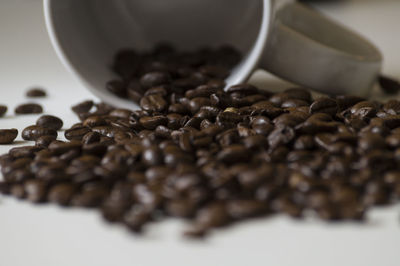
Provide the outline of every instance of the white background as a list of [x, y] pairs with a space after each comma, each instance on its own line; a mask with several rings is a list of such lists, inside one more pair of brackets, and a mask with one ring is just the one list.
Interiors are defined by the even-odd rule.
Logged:
[[[94, 265], [99, 266], [122, 265], [153, 266], [159, 265], [190, 266], [296, 265], [315, 266], [339, 265], [358, 266], [379, 265], [400, 266], [400, 223], [398, 206], [376, 209], [369, 213], [366, 224], [343, 223], [339, 224], [328, 224], [313, 220], [297, 221], [281, 216], [242, 223], [227, 229], [217, 231], [204, 241], [188, 241], [179, 236], [184, 223], [173, 220], [151, 225], [144, 236], [131, 235], [123, 227], [106, 225], [95, 211], [63, 210], [53, 206], [35, 206], [0, 196], [0, 266], [67, 266]], [[47, 99], [39, 101], [46, 107], [46, 112], [62, 117], [68, 127], [76, 121], [69, 108], [72, 104], [84, 99], [93, 97], [63, 69], [51, 47], [44, 26], [41, 1], [27, 0], [0, 0], [0, 103], [7, 104], [11, 110], [5, 118], [0, 119], [0, 128], [17, 128], [21, 131], [25, 125], [34, 123], [38, 116], [13, 117], [12, 110], [16, 104], [25, 101], [24, 92], [29, 86], [38, 85], [46, 87], [50, 95]], [[400, 0], [355, 0], [334, 4], [319, 4], [317, 8], [357, 30], [375, 42], [385, 55], [384, 72], [400, 78]], [[260, 72], [252, 81], [265, 87], [269, 84], [285, 85]], [[5, 153], [11, 146], [0, 146], [0, 153]], [[20, 141], [20, 145], [27, 144]]]

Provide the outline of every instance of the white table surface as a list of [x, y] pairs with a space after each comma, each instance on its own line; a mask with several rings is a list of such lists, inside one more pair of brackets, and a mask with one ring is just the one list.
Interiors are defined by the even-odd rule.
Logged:
[[[314, 220], [296, 221], [284, 216], [278, 216], [241, 223], [227, 229], [217, 231], [204, 241], [191, 241], [181, 238], [180, 232], [184, 224], [174, 219], [149, 226], [148, 233], [141, 237], [129, 234], [122, 226], [111, 226], [103, 222], [96, 211], [76, 210], [63, 210], [54, 206], [36, 206], [5, 197], [0, 197], [0, 266], [73, 266], [87, 265], [103, 266], [118, 265], [157, 266], [161, 265], [188, 266], [241, 266], [245, 265], [260, 266], [270, 265], [285, 266], [291, 265], [320, 266], [336, 265], [361, 266], [400, 266], [400, 223], [398, 206], [376, 209], [368, 214], [368, 222], [364, 224], [345, 223], [329, 224]], [[0, 0], [0, 103], [6, 103], [12, 111], [16, 104], [25, 101], [24, 92], [28, 87], [36, 84], [46, 87], [50, 95], [47, 99], [40, 101], [46, 108], [45, 112], [63, 117], [67, 127], [76, 121], [69, 108], [74, 103], [87, 98], [93, 98], [60, 64], [48, 40], [42, 16], [41, 0]], [[400, 0], [354, 0], [336, 4], [318, 4], [318, 8], [354, 28], [375, 42], [385, 55], [384, 72], [400, 78]], [[6, 117], [0, 120], [0, 128], [17, 128], [21, 131], [25, 125], [34, 123], [37, 116], [14, 117], [11, 110]], [[262, 73], [252, 80], [261, 86], [271, 84], [286, 85]], [[0, 153], [5, 153], [12, 146], [0, 146]]]

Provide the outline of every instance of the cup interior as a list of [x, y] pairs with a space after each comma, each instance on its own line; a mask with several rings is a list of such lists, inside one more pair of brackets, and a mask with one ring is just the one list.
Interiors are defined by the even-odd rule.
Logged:
[[[117, 0], [113, 1], [105, 0], [45, 0], [45, 10], [46, 20], [50, 36], [57, 53], [63, 62], [84, 84], [94, 94], [102, 100], [119, 107], [132, 108], [138, 107], [132, 102], [118, 98], [106, 91], [104, 84], [115, 76], [110, 67], [113, 56], [118, 49], [130, 47], [140, 51], [148, 50], [160, 42], [168, 42], [183, 50], [191, 50], [205, 46], [212, 47], [229, 44], [241, 51], [244, 55], [243, 60], [233, 71], [227, 82], [232, 83], [244, 81], [250, 74], [256, 65], [264, 47], [267, 35], [269, 23], [269, 1], [265, 0], [254, 1], [232, 0], [207, 0], [197, 1], [177, 0], [159, 1], [137, 0]], [[263, 30], [264, 34], [260, 35]]]

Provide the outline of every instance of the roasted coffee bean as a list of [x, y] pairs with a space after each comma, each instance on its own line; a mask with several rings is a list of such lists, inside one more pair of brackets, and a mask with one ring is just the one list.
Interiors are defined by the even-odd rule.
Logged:
[[78, 194], [75, 194], [70, 201], [72, 206], [79, 206], [89, 208], [100, 206], [103, 202], [105, 198], [108, 194], [107, 190], [101, 187], [97, 187], [99, 188], [95, 188], [88, 190], [84, 191]]
[[197, 213], [195, 223], [204, 228], [216, 227], [220, 227], [225, 225], [229, 223], [229, 215], [226, 208], [225, 204], [216, 202], [218, 203], [213, 203], [207, 206], [202, 209]]
[[226, 89], [228, 90], [225, 90], [229, 93], [239, 93], [244, 95], [248, 95], [255, 94], [258, 92], [258, 89], [255, 87], [249, 84], [241, 84], [233, 86], [232, 86]]
[[47, 197], [48, 201], [64, 206], [70, 205], [69, 204], [76, 190], [75, 186], [71, 184], [66, 183], [62, 183], [54, 186], [50, 188], [49, 192]]
[[12, 148], [9, 152], [9, 154], [15, 159], [19, 158], [30, 157], [30, 158], [34, 157], [35, 153], [41, 150], [43, 148], [32, 146], [20, 146], [22, 147], [18, 147]]
[[207, 106], [211, 105], [211, 101], [209, 98], [201, 97], [197, 97], [192, 99], [191, 99], [189, 103], [189, 108], [192, 113], [193, 114], [194, 114], [199, 111], [201, 107], [206, 106]]
[[46, 128], [41, 126], [33, 125], [34, 126], [29, 126], [23, 130], [21, 135], [24, 140], [28, 140], [35, 141], [40, 137], [45, 136], [52, 136], [57, 137], [57, 135], [58, 135], [56, 130], [50, 128]]
[[237, 144], [235, 144], [227, 147], [220, 151], [217, 156], [218, 159], [226, 163], [233, 163], [237, 162], [244, 161], [249, 158], [249, 153], [248, 149], [241, 145]]
[[8, 109], [8, 107], [4, 105], [0, 105], [0, 118], [4, 116], [6, 113]]
[[97, 143], [101, 141], [101, 134], [97, 132], [87, 132], [82, 138], [82, 144], [88, 144]]
[[76, 113], [77, 114], [86, 113], [90, 111], [94, 105], [94, 102], [91, 100], [87, 100], [85, 101], [84, 101], [71, 107], [72, 111]]
[[171, 78], [169, 74], [168, 73], [160, 72], [151, 72], [146, 74], [140, 78], [140, 83], [144, 88], [149, 88], [167, 84], [170, 82]]
[[43, 115], [37, 120], [36, 125], [46, 128], [52, 129], [55, 130], [59, 130], [61, 129], [63, 125], [63, 121], [59, 118], [54, 116], [48, 115]]
[[273, 148], [283, 144], [284, 145], [289, 143], [294, 139], [296, 135], [294, 129], [290, 127], [286, 127], [285, 126], [277, 128], [270, 133], [268, 137], [269, 146]]
[[143, 97], [140, 102], [140, 105], [143, 110], [151, 112], [161, 112], [165, 110], [168, 106], [166, 105], [168, 105], [164, 98], [160, 95], [156, 94], [152, 95], [151, 95]]
[[258, 114], [265, 115], [270, 118], [274, 118], [278, 116], [283, 113], [283, 110], [279, 108], [277, 108], [269, 101], [262, 101], [257, 103], [252, 105], [252, 106]]
[[309, 104], [309, 103], [303, 100], [297, 99], [289, 99], [282, 102], [281, 107], [284, 108], [300, 107], [304, 106], [308, 106]]
[[99, 126], [103, 126], [107, 125], [107, 121], [101, 116], [89, 116], [88, 118], [83, 121], [83, 126], [92, 128], [95, 127]]
[[377, 103], [369, 101], [361, 101], [354, 105], [350, 108], [351, 114], [355, 114], [361, 112], [362, 109], [373, 110], [376, 112], [378, 108]]
[[325, 113], [331, 115], [335, 115], [338, 110], [338, 105], [336, 100], [332, 98], [324, 97], [322, 97], [313, 102], [310, 106], [310, 111], [312, 114], [317, 113]]
[[143, 225], [151, 219], [150, 213], [142, 206], [137, 205], [131, 208], [124, 216], [123, 221], [132, 231], [136, 232], [140, 232], [142, 229]]
[[29, 89], [26, 93], [26, 96], [32, 98], [42, 97], [46, 97], [47, 95], [46, 91], [44, 89], [40, 88], [33, 88]]
[[38, 137], [35, 141], [35, 145], [39, 147], [46, 148], [50, 145], [50, 143], [54, 141], [57, 137], [53, 135], [46, 135]]
[[246, 148], [251, 149], [264, 149], [268, 148], [268, 141], [264, 136], [258, 135], [252, 135], [247, 137], [246, 136], [243, 140], [243, 143]]
[[45, 200], [47, 187], [47, 183], [41, 180], [33, 179], [25, 181], [24, 186], [24, 190], [26, 194], [26, 196], [29, 201], [37, 203], [42, 201]]
[[366, 100], [362, 98], [357, 96], [346, 95], [336, 96], [336, 101], [338, 105], [339, 109], [340, 112], [345, 110], [360, 102], [365, 101]]
[[157, 126], [161, 126], [160, 125], [164, 126], [168, 124], [168, 118], [164, 116], [158, 115], [160, 116], [148, 116], [140, 118], [139, 122], [140, 122], [143, 127], [147, 129], [153, 130], [157, 128]]
[[383, 105], [383, 110], [387, 113], [392, 115], [396, 115], [400, 114], [400, 101], [396, 100], [389, 100], [388, 102]]
[[16, 107], [15, 109], [15, 113], [18, 114], [39, 114], [43, 112], [43, 109], [41, 105], [34, 103], [28, 103], [26, 104], [22, 104]]
[[379, 83], [383, 91], [388, 94], [395, 94], [399, 92], [400, 90], [400, 83], [397, 81], [388, 77], [382, 76], [380, 76], [379, 79]]
[[18, 134], [18, 130], [16, 129], [0, 129], [0, 144], [9, 144], [13, 143], [16, 138]]
[[64, 134], [66, 139], [71, 140], [82, 140], [85, 135], [91, 131], [89, 128], [85, 127], [81, 126], [83, 127], [79, 127], [72, 129], [70, 129], [66, 130]]

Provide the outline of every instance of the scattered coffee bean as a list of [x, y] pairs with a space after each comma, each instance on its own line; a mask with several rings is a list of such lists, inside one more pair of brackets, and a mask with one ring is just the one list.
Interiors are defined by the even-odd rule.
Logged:
[[63, 121], [59, 118], [55, 116], [49, 115], [43, 115], [37, 120], [36, 125], [46, 128], [52, 129], [55, 130], [59, 130], [61, 129], [63, 125]]
[[337, 102], [335, 99], [326, 97], [322, 97], [313, 102], [310, 106], [310, 111], [312, 114], [315, 113], [326, 113], [331, 115], [335, 115], [338, 110], [338, 107]]
[[4, 116], [6, 113], [8, 109], [8, 107], [4, 105], [0, 105], [0, 118]]
[[77, 114], [86, 113], [90, 111], [94, 105], [94, 102], [91, 100], [88, 100], [84, 101], [71, 107], [72, 110]]
[[57, 135], [58, 135], [56, 130], [39, 126], [35, 125], [34, 125], [26, 127], [24, 130], [23, 130], [21, 135], [24, 140], [28, 140], [35, 141], [40, 137], [45, 136], [52, 136], [57, 137]]
[[46, 91], [44, 89], [40, 88], [33, 88], [29, 89], [26, 93], [26, 96], [32, 98], [42, 97], [46, 97], [47, 95]]
[[18, 114], [39, 114], [43, 112], [43, 109], [41, 105], [34, 103], [28, 103], [26, 104], [22, 104], [16, 107], [15, 109], [15, 113]]
[[16, 129], [0, 129], [0, 144], [9, 144], [13, 143], [13, 142], [16, 138], [18, 134], [18, 130]]
[[[142, 109], [133, 111], [87, 100], [71, 108], [81, 121], [65, 131], [66, 141], [55, 140], [63, 122], [58, 118], [46, 115], [39, 118], [36, 125], [27, 127], [22, 133], [23, 139], [36, 141], [35, 146], [16, 147], [0, 157], [0, 163], [4, 181], [0, 183], [0, 192], [35, 202], [52, 202], [62, 206], [76, 206], [100, 209], [106, 221], [122, 223], [135, 232], [141, 232], [146, 224], [166, 216], [183, 217], [191, 222], [193, 227], [185, 234], [194, 237], [202, 237], [214, 228], [224, 226], [247, 218], [282, 213], [297, 219], [304, 217], [312, 210], [323, 220], [362, 220], [370, 206], [389, 204], [400, 198], [400, 102], [394, 99], [384, 103], [351, 96], [322, 97], [314, 100], [310, 92], [303, 88], [293, 88], [277, 93], [262, 91], [248, 83], [225, 88], [224, 79], [241, 58], [233, 48], [205, 49], [196, 52], [180, 53], [168, 45], [161, 45], [152, 51], [142, 54], [129, 50], [118, 52], [112, 66], [119, 78], [105, 84], [108, 90], [118, 96], [139, 103]], [[0, 141], [12, 142], [17, 133], [2, 135], [0, 129]], [[394, 84], [381, 79], [388, 88]]]

